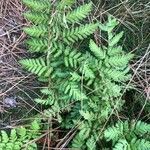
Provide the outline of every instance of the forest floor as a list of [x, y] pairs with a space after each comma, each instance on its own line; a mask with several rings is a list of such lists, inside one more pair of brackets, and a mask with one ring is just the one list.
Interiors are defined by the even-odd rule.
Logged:
[[35, 105], [33, 102], [33, 97], [29, 96], [31, 95], [37, 95], [37, 93], [35, 92], [38, 88], [38, 84], [36, 84], [36, 82], [35, 77], [30, 74], [26, 74], [21, 68], [18, 62], [21, 58], [27, 57], [28, 54], [25, 48], [24, 43], [26, 36], [22, 30], [23, 26], [27, 25], [26, 24], [26, 20], [25, 20], [22, 15], [25, 9], [20, 0], [1, 0], [0, 3], [0, 112], [1, 116], [0, 121], [0, 128], [6, 128], [9, 126], [14, 126], [24, 120], [29, 116], [31, 117], [30, 112], [35, 109]]
[[[31, 119], [35, 112], [40, 112], [41, 108], [37, 107], [37, 106], [33, 101], [33, 97], [39, 96], [37, 91], [40, 86], [36, 80], [35, 76], [24, 71], [22, 69], [17, 61], [30, 55], [32, 55], [27, 53], [24, 43], [26, 36], [22, 30], [23, 27], [27, 25], [27, 23], [22, 14], [26, 9], [21, 2], [21, 0], [0, 0], [0, 129], [10, 128], [20, 124], [25, 121]], [[146, 0], [143, 2], [139, 0], [135, 2], [131, 3], [127, 3], [126, 5], [121, 1], [117, 3], [113, 1], [112, 4], [108, 4], [108, 0], [102, 4], [98, 1], [95, 0], [95, 12], [93, 15], [93, 19], [102, 19], [104, 14], [110, 13], [119, 18], [122, 23], [123, 29], [128, 32], [124, 41], [129, 43], [125, 46], [128, 48], [132, 48], [128, 51], [132, 51], [135, 55], [135, 59], [131, 63], [131, 67], [133, 74], [131, 82], [136, 86], [136, 91], [144, 97], [142, 102], [143, 106], [135, 116], [141, 117], [146, 104], [150, 102], [150, 16], [149, 12], [150, 8], [150, 3]], [[101, 9], [97, 8], [101, 6]]]

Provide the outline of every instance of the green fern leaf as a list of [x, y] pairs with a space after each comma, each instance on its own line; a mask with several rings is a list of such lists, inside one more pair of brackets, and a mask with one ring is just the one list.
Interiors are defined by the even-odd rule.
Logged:
[[133, 138], [130, 144], [131, 149], [136, 150], [149, 150], [150, 148], [150, 142], [145, 140], [146, 139], [138, 139], [138, 141], [135, 137], [134, 140]]
[[105, 53], [102, 49], [103, 48], [98, 47], [94, 41], [92, 40], [90, 40], [90, 46], [89, 44], [90, 49], [94, 54], [97, 58], [102, 59], [104, 59], [106, 54]]
[[66, 6], [70, 6], [74, 4], [76, 0], [61, 0], [59, 4], [58, 5], [59, 10], [60, 9], [64, 9]]
[[91, 135], [90, 139], [89, 137], [86, 143], [86, 147], [87, 145], [88, 150], [95, 150], [96, 148], [96, 140], [93, 135], [92, 137]]
[[[117, 141], [119, 138], [120, 134], [122, 134], [122, 133], [119, 128], [117, 128], [114, 126], [108, 128], [106, 128], [108, 129], [104, 131], [104, 137], [105, 137], [107, 141], [114, 140], [112, 141]], [[123, 129], [123, 128], [122, 124], [120, 127]]]
[[29, 51], [33, 53], [34, 52], [44, 52], [48, 50], [48, 41], [45, 39], [40, 39], [42, 38], [36, 39], [37, 38], [32, 38], [26, 41], [27, 46], [28, 44], [29, 50]]
[[10, 139], [12, 143], [16, 141], [17, 139], [17, 133], [15, 129], [12, 129], [10, 135]]
[[1, 136], [3, 143], [6, 143], [4, 144], [8, 143], [9, 139], [8, 135], [7, 135], [6, 131], [1, 130], [3, 131], [1, 131]]
[[120, 139], [113, 149], [114, 150], [128, 150], [129, 146], [128, 142], [124, 139]]
[[71, 75], [71, 76], [70, 80], [73, 81], [78, 81], [78, 83], [81, 79], [81, 76], [76, 72], [70, 73]]
[[123, 53], [122, 48], [121, 46], [117, 46], [115, 47], [109, 47], [108, 50], [108, 55], [111, 56], [118, 55]]
[[138, 121], [135, 126], [135, 133], [139, 134], [140, 135], [147, 134], [145, 133], [150, 133], [150, 124], [144, 123], [146, 122]]
[[90, 23], [92, 24], [86, 24], [86, 25], [74, 28], [73, 28], [70, 30], [64, 30], [63, 35], [63, 41], [67, 43], [69, 45], [71, 43], [73, 43], [79, 40], [82, 40], [86, 38], [93, 33], [95, 33], [93, 32], [97, 29], [98, 25], [99, 24], [94, 24]]
[[39, 26], [26, 27], [24, 28], [24, 32], [29, 35], [33, 37], [38, 37], [36, 38], [41, 37], [45, 37], [47, 34], [48, 30], [46, 26], [42, 25], [37, 25]]
[[80, 89], [77, 83], [75, 82], [70, 82], [72, 81], [68, 82], [70, 81], [66, 81], [62, 83], [60, 87], [60, 90], [62, 90], [62, 88], [65, 94], [69, 94], [70, 97], [76, 100], [88, 99], [87, 98], [87, 97]]
[[106, 76], [112, 80], [115, 81], [119, 82], [124, 81], [124, 82], [129, 80], [131, 77], [131, 75], [130, 74], [126, 74], [128, 73], [130, 69], [128, 68], [124, 70], [120, 71], [113, 69], [106, 68], [102, 68], [101, 70], [104, 74], [104, 76]]
[[39, 75], [37, 76], [42, 76], [42, 75], [46, 77], [47, 77], [52, 73], [53, 69], [52, 67], [46, 65], [44, 59], [40, 58], [38, 59], [24, 59], [20, 61], [20, 64], [22, 64], [22, 66], [26, 68], [26, 69], [32, 73]]
[[110, 65], [114, 67], [118, 67], [122, 68], [126, 67], [129, 61], [129, 59], [130, 61], [132, 57], [133, 59], [133, 54], [129, 54], [125, 55], [119, 55], [112, 57], [109, 58], [105, 60], [105, 63], [107, 66]]
[[70, 67], [68, 66], [75, 68], [77, 68], [77, 65], [81, 64], [84, 59], [83, 55], [82, 54], [82, 53], [76, 51], [78, 50], [74, 49], [73, 50], [69, 47], [66, 47], [65, 51], [64, 52], [65, 57], [64, 58], [64, 62], [66, 67]]
[[86, 4], [77, 8], [76, 10], [69, 12], [66, 16], [66, 20], [70, 23], [77, 23], [81, 20], [82, 20], [87, 17], [87, 16], [91, 10], [92, 8], [92, 3], [88, 3], [90, 4]]
[[116, 35], [110, 40], [109, 45], [111, 47], [115, 46], [119, 41], [123, 35], [123, 32], [120, 32], [120, 33]]
[[85, 78], [88, 79], [94, 79], [95, 77], [95, 75], [93, 71], [89, 66], [91, 66], [86, 62], [84, 63], [83, 64], [80, 69], [80, 71]]
[[39, 12], [43, 11], [47, 11], [47, 13], [50, 8], [50, 2], [47, 0], [23, 0], [23, 2], [26, 6], [35, 11]]
[[26, 18], [30, 21], [31, 21], [36, 24], [48, 24], [49, 18], [50, 17], [46, 14], [45, 14], [34, 12], [29, 11], [29, 12], [24, 13], [25, 18]]

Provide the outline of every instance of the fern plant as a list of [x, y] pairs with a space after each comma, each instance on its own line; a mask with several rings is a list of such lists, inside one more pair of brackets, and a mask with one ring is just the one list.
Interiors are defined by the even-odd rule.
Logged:
[[[37, 143], [36, 145], [35, 140], [38, 136], [39, 138], [40, 132], [40, 128], [41, 128], [39, 124], [40, 124], [38, 120], [37, 122], [36, 120], [32, 122], [29, 128], [22, 127], [18, 127], [13, 129], [12, 128], [9, 135], [6, 131], [2, 130], [1, 129], [0, 140], [0, 150], [36, 150], [37, 148]], [[33, 140], [35, 141], [32, 141]]]
[[[44, 98], [38, 98], [34, 100], [40, 104], [46, 105], [49, 109], [44, 110], [44, 114], [48, 117], [57, 119], [61, 124], [61, 126], [68, 129], [78, 125], [78, 132], [70, 144], [72, 148], [93, 150], [97, 148], [96, 142], [100, 139], [99, 134], [101, 129], [108, 117], [115, 110], [120, 111], [124, 102], [121, 98], [122, 96], [122, 91], [125, 89], [126, 83], [130, 78], [128, 63], [133, 56], [132, 54], [126, 54], [118, 44], [124, 33], [115, 34], [114, 29], [118, 24], [117, 20], [111, 16], [108, 17], [108, 21], [104, 24], [98, 23], [82, 24], [82, 20], [88, 15], [92, 8], [92, 3], [86, 4], [77, 8], [72, 11], [73, 0], [65, 0], [48, 3], [48, 0], [40, 1], [42, 0], [22, 0], [30, 8], [30, 12], [25, 13], [25, 17], [33, 23], [33, 27], [27, 27], [23, 30], [31, 37], [26, 41], [30, 52], [38, 52], [42, 55], [40, 58], [20, 60], [20, 63], [29, 71], [37, 75], [38, 75], [40, 81], [44, 81], [48, 83], [47, 87], [41, 90]], [[91, 39], [87, 48], [88, 49], [81, 50], [79, 45], [76, 42], [83, 40], [92, 34], [98, 27], [101, 30], [107, 34], [108, 38], [106, 45], [99, 46], [95, 41]]]
[[[49, 0], [43, 0], [45, 1], [37, 0], [22, 0], [29, 8], [31, 10], [23, 14], [27, 19], [34, 24], [30, 27], [25, 27], [24, 30], [30, 37], [26, 42], [30, 52], [38, 52], [43, 54], [40, 58], [32, 59], [26, 59], [20, 60], [21, 65], [32, 73], [37, 74], [40, 80], [49, 82], [48, 86], [47, 91], [49, 90], [48, 94], [48, 102], [44, 102], [44, 100], [36, 99], [37, 102], [43, 104], [49, 104], [51, 110], [56, 110], [57, 107], [57, 113], [61, 112], [61, 107], [68, 107], [69, 103], [74, 100], [78, 100], [86, 97], [85, 93], [81, 91], [80, 86], [80, 82], [71, 81], [71, 70], [76, 70], [80, 65], [80, 63], [83, 63], [86, 58], [84, 56], [80, 51], [75, 48], [75, 41], [83, 40], [93, 33], [98, 27], [98, 23], [82, 24], [81, 21], [87, 17], [92, 8], [92, 3], [86, 4], [77, 8], [73, 10], [71, 8], [74, 2], [73, 0], [65, 0], [54, 2], [49, 2]], [[52, 112], [47, 110], [45, 114]], [[53, 100], [49, 99], [51, 97], [53, 97]], [[65, 82], [67, 78], [68, 82]], [[55, 114], [55, 112], [52, 113]]]
[[149, 150], [150, 148], [150, 124], [144, 123], [146, 122], [138, 121], [137, 122], [134, 120], [130, 122], [127, 121], [123, 122], [120, 121], [115, 124], [115, 125], [110, 127], [105, 130], [104, 135], [105, 139], [108, 141], [112, 141], [112, 144], [113, 150]]
[[129, 68], [128, 64], [133, 55], [129, 53], [127, 54], [122, 50], [122, 46], [119, 46], [118, 43], [123, 35], [123, 31], [116, 35], [114, 32], [114, 28], [118, 25], [118, 21], [114, 17], [109, 16], [107, 22], [99, 25], [101, 30], [107, 32], [108, 42], [107, 46], [99, 46], [91, 39], [89, 45], [90, 51], [85, 54], [87, 58], [85, 62], [81, 67], [82, 76], [80, 72], [75, 72], [72, 77], [76, 81], [84, 79], [83, 83], [85, 87], [88, 96], [88, 100], [83, 99], [81, 103], [81, 107], [79, 111], [80, 115], [85, 119], [80, 121], [79, 132], [75, 137], [72, 142], [72, 146], [75, 148], [87, 149], [91, 150], [96, 149], [96, 142], [102, 138], [101, 129], [104, 126], [105, 122], [113, 112], [114, 109], [118, 111], [122, 110], [122, 105], [123, 107], [124, 102], [121, 97], [122, 97], [122, 93], [126, 86], [125, 82], [129, 80], [131, 76], [129, 73]]

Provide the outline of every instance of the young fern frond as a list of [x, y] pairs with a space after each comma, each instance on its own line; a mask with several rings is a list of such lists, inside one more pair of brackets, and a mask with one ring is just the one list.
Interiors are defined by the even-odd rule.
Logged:
[[110, 40], [109, 45], [111, 47], [113, 47], [119, 42], [123, 35], [123, 32], [120, 32], [120, 33], [116, 35], [113, 37], [111, 37], [111, 33], [109, 37], [111, 38], [108, 40]]
[[90, 4], [86, 4], [82, 6], [81, 6], [74, 10], [70, 12], [66, 15], [66, 18], [67, 22], [72, 23], [77, 23], [85, 18], [86, 18], [89, 13], [90, 12], [91, 12], [92, 7], [92, 3], [88, 3]]
[[114, 150], [128, 150], [130, 148], [128, 142], [124, 139], [120, 139], [113, 149]]
[[102, 68], [104, 75], [111, 79], [111, 80], [119, 82], [124, 81], [124, 82], [130, 79], [131, 77], [131, 75], [129, 74], [127, 74], [129, 70], [129, 68], [127, 68], [127, 69], [123, 71], [119, 71], [114, 69], [104, 68]]
[[150, 132], [150, 124], [144, 123], [146, 122], [138, 121], [137, 122], [135, 125], [135, 133], [140, 134], [138, 135], [143, 135]]

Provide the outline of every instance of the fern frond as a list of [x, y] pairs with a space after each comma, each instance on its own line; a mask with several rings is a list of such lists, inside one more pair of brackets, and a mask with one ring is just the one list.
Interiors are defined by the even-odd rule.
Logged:
[[118, 67], [123, 68], [121, 67], [126, 67], [127, 63], [128, 65], [129, 59], [130, 61], [132, 57], [133, 59], [133, 54], [127, 54], [125, 55], [119, 55], [112, 57], [111, 57], [105, 60], [107, 61], [105, 61], [106, 63], [104, 64], [108, 65], [108, 64], [114, 67]]
[[61, 84], [60, 89], [61, 91], [62, 89], [65, 94], [69, 94], [69, 96], [75, 100], [78, 100], [87, 99], [87, 96], [80, 90], [79, 85], [75, 82], [67, 81], [65, 81]]
[[9, 135], [6, 131], [3, 131], [2, 129], [0, 136], [0, 150], [17, 150], [26, 149], [33, 150], [37, 150], [37, 146], [36, 143], [32, 142], [32, 143], [29, 142], [36, 138], [40, 135], [40, 131], [39, 133], [40, 128], [39, 123], [35, 120], [30, 124], [32, 125], [28, 128], [27, 129], [23, 127], [16, 127], [16, 128], [11, 130]]
[[90, 121], [94, 120], [94, 114], [92, 112], [80, 110], [79, 113], [80, 111], [81, 117], [82, 115], [84, 119]]
[[128, 150], [129, 146], [128, 142], [124, 139], [120, 139], [113, 149], [114, 150]]
[[96, 140], [93, 135], [92, 137], [91, 135], [90, 139], [89, 137], [86, 143], [86, 147], [87, 145], [88, 150], [92, 150], [96, 149]]
[[81, 76], [76, 72], [70, 73], [71, 75], [71, 76], [70, 80], [73, 81], [78, 81], [78, 83], [81, 79]]
[[29, 51], [33, 53], [34, 52], [44, 52], [48, 50], [48, 41], [46, 39], [38, 38], [32, 38], [27, 40], [26, 41], [27, 46], [28, 44], [29, 50]]
[[16, 129], [12, 129], [10, 135], [10, 140], [12, 143], [16, 141], [17, 139], [17, 134]]
[[94, 41], [92, 40], [90, 40], [90, 46], [89, 44], [90, 49], [94, 54], [97, 58], [102, 59], [104, 59], [106, 55], [106, 53], [101, 49], [103, 48], [98, 47]]
[[67, 6], [72, 6], [75, 2], [77, 0], [61, 0], [58, 4], [58, 8], [61, 9], [63, 9]]
[[20, 64], [22, 64], [22, 66], [32, 73], [39, 75], [37, 76], [42, 76], [42, 75], [46, 77], [47, 77], [52, 73], [53, 69], [52, 67], [46, 65], [45, 61], [43, 60], [45, 59], [40, 58], [38, 59], [26, 59], [20, 60]]
[[67, 43], [68, 44], [73, 43], [79, 40], [82, 40], [86, 38], [90, 35], [97, 29], [98, 25], [99, 24], [94, 24], [90, 23], [92, 24], [86, 24], [86, 25], [74, 28], [73, 28], [70, 30], [67, 29], [63, 31], [63, 41]]
[[52, 55], [53, 53], [54, 58], [58, 57], [62, 55], [65, 48], [63, 44], [59, 42], [53, 42], [52, 44], [51, 51]]
[[72, 148], [77, 148], [81, 149], [82, 148], [83, 150], [86, 144], [86, 138], [89, 137], [90, 133], [90, 128], [83, 128], [83, 130], [82, 128], [78, 134], [77, 132], [77, 134], [74, 138], [72, 142]]
[[70, 23], [77, 23], [81, 20], [82, 20], [87, 17], [87, 16], [91, 10], [92, 8], [92, 3], [88, 3], [90, 4], [86, 4], [77, 8], [76, 10], [69, 12], [66, 16], [66, 20]]
[[112, 38], [110, 39], [109, 46], [112, 47], [116, 45], [119, 41], [123, 35], [123, 32], [121, 32], [119, 33]]
[[45, 106], [48, 105], [52, 105], [54, 103], [54, 99], [49, 99], [51, 98], [43, 99], [37, 98], [33, 100], [38, 104], [45, 105]]
[[24, 28], [24, 32], [29, 35], [33, 37], [38, 37], [36, 38], [41, 37], [45, 37], [46, 36], [48, 31], [47, 26], [41, 25], [37, 25], [39, 26], [26, 27]]
[[86, 79], [94, 79], [95, 77], [95, 75], [92, 69], [91, 69], [89, 64], [87, 63], [89, 62], [85, 62], [85, 64], [84, 62], [80, 69], [80, 71], [82, 74]]
[[66, 67], [70, 67], [68, 66], [76, 68], [77, 66], [77, 65], [81, 64], [84, 59], [85, 59], [82, 54], [82, 53], [79, 52], [75, 49], [71, 49], [70, 47], [66, 47], [65, 51], [64, 52], [64, 62]]
[[136, 134], [143, 135], [147, 133], [150, 133], [150, 124], [144, 123], [146, 122], [138, 121], [137, 122], [135, 126], [135, 130], [134, 131]]
[[45, 112], [43, 112], [45, 116], [50, 117], [55, 117], [59, 116], [60, 118], [59, 113], [62, 111], [61, 108], [57, 102], [55, 100], [55, 103], [51, 106], [52, 107], [43, 111]]
[[150, 148], [150, 142], [145, 140], [146, 139], [137, 139], [135, 138], [131, 140], [130, 145], [131, 149], [136, 150], [149, 150]]
[[129, 70], [129, 68], [126, 69], [122, 71], [120, 71], [113, 69], [105, 68], [103, 68], [101, 69], [104, 74], [104, 76], [106, 76], [112, 80], [115, 81], [119, 82], [123, 81], [124, 82], [130, 79], [131, 77], [131, 75], [129, 74], [127, 74]]
[[108, 128], [104, 131], [104, 137], [105, 137], [107, 141], [113, 140], [114, 142], [118, 140], [121, 134], [122, 136], [123, 132], [123, 124], [119, 122], [119, 123], [115, 125], [117, 126], [113, 126]]
[[8, 143], [9, 139], [8, 135], [7, 135], [6, 131], [3, 131], [2, 129], [1, 134], [1, 138], [4, 144], [5, 142], [5, 144]]
[[115, 47], [110, 47], [108, 48], [108, 52], [107, 52], [109, 56], [113, 56], [118, 55], [123, 53], [122, 48], [121, 46], [117, 46]]
[[47, 96], [48, 97], [44, 99], [38, 98], [37, 98], [33, 100], [39, 104], [44, 105], [50, 105], [54, 104], [54, 103], [56, 99], [52, 90], [47, 89], [49, 88], [45, 88], [41, 90], [41, 93]]
[[48, 11], [49, 10], [51, 5], [50, 6], [50, 1], [48, 0], [23, 0], [23, 2], [26, 6], [35, 11], [39, 12], [44, 11]]
[[25, 18], [26, 18], [30, 21], [31, 21], [36, 24], [38, 25], [39, 24], [48, 24], [49, 18], [50, 17], [46, 14], [39, 13], [30, 11], [25, 13], [24, 14]]

